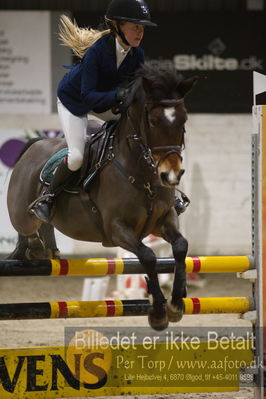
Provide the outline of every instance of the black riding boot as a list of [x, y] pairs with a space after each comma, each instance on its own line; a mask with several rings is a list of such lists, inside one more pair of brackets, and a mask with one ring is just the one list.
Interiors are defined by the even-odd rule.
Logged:
[[66, 163], [62, 162], [58, 167], [53, 177], [50, 185], [47, 190], [43, 192], [41, 196], [37, 200], [31, 209], [31, 213], [33, 213], [36, 217], [44, 222], [48, 223], [51, 219], [52, 215], [52, 210], [54, 202], [56, 196], [62, 192], [66, 184], [70, 181], [73, 176], [74, 172], [69, 169]]

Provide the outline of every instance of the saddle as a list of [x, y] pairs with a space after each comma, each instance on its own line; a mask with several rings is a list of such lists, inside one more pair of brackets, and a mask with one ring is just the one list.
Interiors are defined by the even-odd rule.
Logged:
[[[84, 158], [82, 167], [76, 174], [71, 182], [64, 189], [64, 191], [74, 194], [78, 194], [82, 190], [88, 192], [91, 184], [100, 171], [110, 160], [108, 148], [112, 148], [112, 144], [114, 137], [113, 133], [118, 123], [118, 120], [113, 120], [106, 122], [102, 125], [95, 121], [88, 121], [87, 134], [87, 139], [84, 152]], [[45, 164], [40, 174], [40, 180], [43, 185], [49, 186], [56, 170], [59, 165], [67, 155], [68, 151], [66, 147], [51, 156]]]

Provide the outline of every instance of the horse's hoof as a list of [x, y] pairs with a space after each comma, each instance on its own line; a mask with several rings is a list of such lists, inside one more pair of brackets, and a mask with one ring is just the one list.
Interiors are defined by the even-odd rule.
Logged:
[[168, 299], [167, 304], [167, 308], [168, 318], [170, 322], [178, 322], [182, 319], [184, 311], [184, 304], [183, 300], [182, 303], [181, 307], [176, 307], [178, 306], [174, 305]]
[[25, 258], [28, 259], [26, 260], [45, 259], [45, 254], [44, 250], [40, 249], [40, 250], [35, 249], [27, 248], [25, 252]]
[[148, 313], [148, 320], [150, 327], [157, 331], [161, 331], [166, 329], [167, 328], [169, 324], [168, 317], [167, 313], [165, 311], [165, 316], [161, 318], [160, 319], [155, 317], [153, 308]]
[[54, 251], [52, 251], [52, 256], [50, 258], [56, 259], [60, 259], [61, 258], [60, 255], [60, 251], [58, 250]]

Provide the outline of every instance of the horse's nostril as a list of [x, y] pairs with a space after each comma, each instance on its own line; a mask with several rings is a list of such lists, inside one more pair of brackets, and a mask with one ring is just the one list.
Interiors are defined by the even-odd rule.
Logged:
[[163, 183], [168, 183], [168, 173], [164, 172], [163, 171], [160, 175], [161, 179]]
[[163, 185], [170, 186], [178, 184], [177, 178], [176, 174], [172, 171], [168, 172], [162, 172], [160, 175], [161, 181]]

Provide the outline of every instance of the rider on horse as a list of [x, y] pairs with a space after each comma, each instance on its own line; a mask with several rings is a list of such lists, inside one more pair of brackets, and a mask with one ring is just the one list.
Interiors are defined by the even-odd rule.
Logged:
[[[149, 9], [143, 0], [112, 0], [106, 11], [105, 20], [109, 29], [102, 31], [90, 29], [81, 29], [66, 16], [61, 17], [62, 26], [60, 36], [64, 45], [71, 47], [74, 53], [81, 58], [81, 62], [72, 68], [63, 78], [59, 84], [57, 93], [58, 97], [58, 113], [68, 147], [68, 155], [56, 170], [49, 187], [34, 203], [30, 211], [39, 219], [45, 222], [50, 222], [52, 215], [52, 210], [55, 197], [60, 194], [67, 182], [71, 180], [74, 172], [80, 169], [83, 161], [88, 119], [95, 119], [95, 114], [102, 120], [117, 119], [110, 109], [116, 108], [121, 111], [127, 94], [126, 90], [119, 87], [126, 78], [132, 76], [135, 72], [144, 62], [144, 52], [139, 46], [144, 34], [144, 26], [158, 26], [151, 21]], [[180, 214], [180, 205], [176, 211]]]

